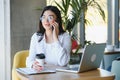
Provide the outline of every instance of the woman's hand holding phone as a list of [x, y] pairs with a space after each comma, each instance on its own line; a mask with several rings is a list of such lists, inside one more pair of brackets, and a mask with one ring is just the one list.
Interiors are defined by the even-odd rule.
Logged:
[[58, 41], [59, 28], [58, 24], [59, 23], [55, 22], [53, 24], [52, 22], [53, 32], [53, 39], [54, 41]]
[[58, 41], [59, 28], [59, 27], [58, 23], [54, 20], [53, 16], [49, 16], [49, 18], [48, 19], [51, 26], [52, 32], [53, 30], [53, 39], [54, 41]]

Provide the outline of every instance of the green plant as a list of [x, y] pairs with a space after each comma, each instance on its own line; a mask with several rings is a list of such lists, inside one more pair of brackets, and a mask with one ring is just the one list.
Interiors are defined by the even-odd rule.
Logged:
[[[56, 4], [60, 10], [62, 14], [62, 18], [64, 29], [67, 30], [67, 26], [68, 26], [71, 19], [69, 19], [69, 13], [68, 15], [70, 6], [71, 3], [71, 0], [62, 0], [61, 4], [59, 4], [59, 3], [55, 1]], [[69, 30], [68, 29], [68, 31], [69, 31]]]
[[[69, 32], [69, 33], [72, 37], [72, 41], [76, 40], [80, 40], [75, 36], [77, 35], [72, 33], [73, 28], [78, 27], [80, 26], [77, 26], [78, 23], [83, 24], [85, 28], [85, 24], [89, 24], [88, 23], [90, 24], [90, 22], [86, 17], [87, 12], [89, 8], [89, 7], [93, 7], [100, 15], [105, 22], [105, 15], [104, 11], [97, 0], [61, 0], [61, 4], [57, 1], [55, 1], [55, 2], [57, 6], [60, 10], [62, 14], [62, 18], [64, 29]], [[71, 56], [69, 64], [77, 64], [75, 63], [79, 62], [80, 58], [80, 56], [81, 55], [77, 54], [80, 48], [84, 46], [84, 45], [79, 44], [76, 49], [75, 52], [72, 52], [71, 50]], [[84, 40], [85, 44], [92, 44], [92, 42], [90, 41], [85, 40], [85, 42]]]
[[[82, 14], [86, 15], [88, 8], [88, 7], [92, 7], [96, 9], [99, 13], [103, 20], [105, 21], [105, 15], [104, 11], [100, 5], [98, 4], [100, 3], [95, 0], [62, 0], [61, 3], [61, 4], [56, 1], [55, 2], [57, 6], [60, 10], [62, 14], [63, 25], [66, 31], [67, 30], [70, 34], [73, 28], [74, 28], [77, 23], [81, 22], [81, 21], [83, 18], [85, 22], [81, 24], [83, 24], [89, 22], [89, 21], [88, 18], [87, 20], [85, 16], [84, 19], [82, 15], [81, 17]], [[72, 16], [72, 18], [69, 18], [69, 16]]]
[[[89, 23], [90, 25], [90, 21], [86, 18], [87, 9], [88, 11], [89, 7], [91, 7], [95, 9], [100, 15], [105, 22], [105, 15], [104, 11], [100, 5], [99, 2], [101, 1], [91, 0], [61, 0], [61, 3], [60, 3], [57, 1], [55, 1], [55, 3], [60, 10], [62, 14], [62, 18], [64, 29], [69, 32], [70, 35], [74, 35], [74, 36], [76, 35], [72, 34], [72, 31], [74, 27], [80, 27], [76, 25], [79, 23], [82, 24], [87, 24]], [[85, 40], [86, 44], [88, 41]], [[83, 19], [83, 23], [82, 21]]]

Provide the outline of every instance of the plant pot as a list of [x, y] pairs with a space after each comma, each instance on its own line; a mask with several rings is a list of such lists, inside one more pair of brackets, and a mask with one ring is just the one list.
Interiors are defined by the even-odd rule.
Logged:
[[76, 54], [71, 54], [70, 58], [69, 65], [79, 64], [81, 59], [82, 53], [78, 53]]

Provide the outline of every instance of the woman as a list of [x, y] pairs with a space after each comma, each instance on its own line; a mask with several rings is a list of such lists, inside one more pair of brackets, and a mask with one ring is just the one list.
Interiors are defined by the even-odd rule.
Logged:
[[61, 15], [59, 9], [57, 7], [53, 6], [46, 6], [43, 11], [40, 17], [39, 28], [38, 32], [34, 33], [32, 37], [31, 38], [31, 42], [30, 46], [29, 55], [26, 61], [26, 65], [27, 67], [31, 67], [37, 70], [40, 70], [41, 68], [41, 67], [35, 59], [36, 54], [44, 53], [46, 58], [45, 59], [45, 63], [48, 64], [52, 64], [60, 66], [64, 66], [68, 63], [70, 58], [71, 44], [71, 39], [70, 35], [63, 30], [62, 25]]

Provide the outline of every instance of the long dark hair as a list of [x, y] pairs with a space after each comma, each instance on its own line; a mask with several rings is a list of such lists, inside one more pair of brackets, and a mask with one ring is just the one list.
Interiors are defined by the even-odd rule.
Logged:
[[[52, 5], [48, 6], [47, 6], [44, 8], [40, 17], [42, 17], [45, 11], [48, 10], [52, 11], [57, 17], [56, 21], [58, 22], [59, 26], [59, 35], [65, 32], [62, 26], [62, 21], [61, 14], [59, 10], [56, 6], [50, 6]], [[45, 33], [45, 29], [43, 27], [41, 20], [39, 20], [39, 28], [37, 32], [38, 35], [43, 35]]]

